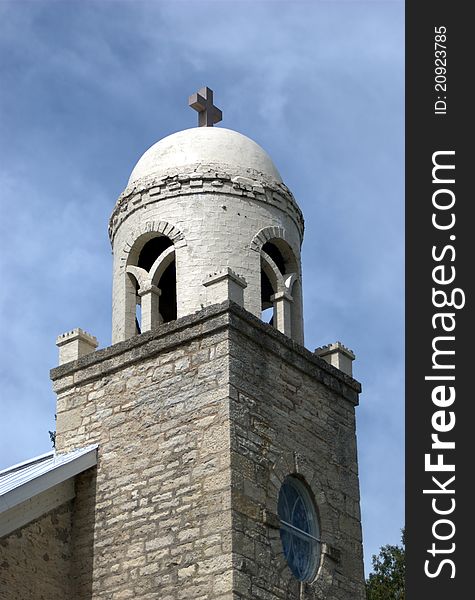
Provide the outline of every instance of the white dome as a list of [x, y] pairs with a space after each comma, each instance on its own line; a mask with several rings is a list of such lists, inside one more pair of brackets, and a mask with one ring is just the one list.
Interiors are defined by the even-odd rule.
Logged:
[[170, 170], [201, 165], [210, 165], [225, 168], [226, 166], [236, 174], [247, 175], [249, 170], [258, 172], [281, 184], [282, 179], [268, 154], [256, 143], [249, 138], [235, 131], [224, 128], [212, 127], [198, 127], [177, 132], [157, 142], [144, 153], [133, 170], [129, 180], [129, 184], [144, 177], [164, 175]]

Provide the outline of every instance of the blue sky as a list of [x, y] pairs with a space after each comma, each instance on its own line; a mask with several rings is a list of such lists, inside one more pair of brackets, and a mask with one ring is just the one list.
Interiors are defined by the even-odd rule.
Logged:
[[56, 335], [78, 326], [96, 335], [102, 348], [111, 342], [111, 255], [106, 222], [137, 160], [151, 144], [170, 133], [196, 125], [196, 113], [187, 107], [187, 96], [206, 84], [215, 91], [215, 102], [224, 112], [223, 126], [250, 136], [267, 150], [302, 208], [306, 221], [303, 261], [306, 346], [311, 349], [339, 339], [358, 354], [353, 373], [363, 384], [357, 424], [366, 566], [382, 544], [399, 542], [404, 519], [404, 393], [404, 171], [404, 5], [398, 1], [203, 1], [0, 1], [0, 232], [3, 249], [0, 260], [0, 394], [0, 468], [50, 450], [48, 430], [54, 428], [55, 399], [47, 373], [57, 362]]

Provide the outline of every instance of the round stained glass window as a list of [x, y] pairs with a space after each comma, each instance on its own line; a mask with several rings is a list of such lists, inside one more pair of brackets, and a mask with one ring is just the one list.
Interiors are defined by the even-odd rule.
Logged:
[[298, 478], [289, 476], [284, 481], [280, 490], [278, 502], [278, 513], [280, 520], [280, 535], [285, 557], [292, 572], [296, 578], [302, 581], [308, 581], [314, 578], [320, 559], [320, 530], [316, 510], [314, 504], [307, 488]]

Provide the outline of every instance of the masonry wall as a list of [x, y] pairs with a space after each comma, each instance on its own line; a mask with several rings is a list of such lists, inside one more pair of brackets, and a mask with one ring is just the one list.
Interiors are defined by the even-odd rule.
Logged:
[[70, 598], [71, 590], [69, 586], [71, 523], [71, 503], [69, 502], [50, 512], [41, 518], [21, 528], [0, 540], [0, 600], [64, 600]]
[[108, 598], [121, 600], [130, 598], [172, 600], [195, 598], [231, 598], [231, 515], [230, 510], [228, 344], [226, 331], [219, 322], [207, 333], [207, 318], [161, 326], [160, 333], [146, 334], [55, 369], [53, 376], [58, 393], [57, 414], [57, 451], [62, 452], [93, 443], [99, 443], [97, 470], [78, 477], [72, 535], [72, 581], [77, 600]]
[[[234, 562], [240, 566], [234, 580], [235, 598], [271, 600], [289, 599], [361, 600], [365, 599], [355, 427], [355, 405], [358, 400], [359, 384], [339, 371], [325, 367], [306, 352], [291, 352], [292, 341], [282, 345], [280, 334], [262, 335], [256, 327], [233, 315], [232, 319], [238, 321], [231, 329], [230, 348], [231, 414], [231, 451]], [[321, 565], [313, 582], [301, 583], [293, 577], [283, 555], [277, 513], [278, 494], [284, 478], [293, 474], [302, 478], [313, 493], [320, 520], [322, 545]]]
[[[271, 182], [256, 172], [238, 173], [252, 178], [235, 177], [236, 173], [219, 171], [215, 168], [202, 166], [196, 171], [186, 169], [178, 173], [176, 168], [167, 175], [134, 183], [121, 194], [111, 217], [110, 232], [114, 258], [113, 275], [113, 343], [130, 337], [126, 330], [134, 332], [133, 311], [125, 309], [131, 293], [135, 308], [135, 287], [130, 285], [126, 269], [131, 250], [138, 239], [154, 232], [166, 235], [175, 243], [177, 279], [177, 313], [179, 317], [193, 313], [212, 303], [203, 284], [213, 272], [229, 267], [246, 280], [247, 286], [244, 291], [244, 307], [258, 317], [261, 312], [260, 278], [261, 274], [260, 249], [266, 239], [259, 240], [257, 235], [265, 229], [276, 230], [272, 236], [284, 239], [292, 250], [296, 264], [300, 265], [300, 250], [303, 234], [303, 217], [288, 189], [282, 184]], [[129, 315], [127, 327], [124, 320], [125, 312]]]
[[[358, 400], [359, 384], [233, 303], [226, 302], [54, 369], [52, 375], [58, 395], [57, 416], [57, 447], [60, 452], [98, 442], [98, 467], [78, 477], [72, 531], [72, 580], [79, 600], [93, 598], [182, 600], [193, 598], [212, 600], [316, 600], [363, 600], [364, 593], [354, 408]], [[302, 585], [293, 577], [283, 557], [277, 513], [277, 497], [284, 477], [295, 472], [305, 479], [314, 494], [321, 522], [323, 547], [321, 567], [314, 582]]]

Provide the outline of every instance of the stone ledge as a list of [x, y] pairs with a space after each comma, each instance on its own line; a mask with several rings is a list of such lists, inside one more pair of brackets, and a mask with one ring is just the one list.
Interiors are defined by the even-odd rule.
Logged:
[[[202, 337], [208, 333], [224, 329], [228, 324], [227, 311], [224, 305], [217, 305], [205, 308], [197, 313], [183, 317], [175, 321], [161, 325], [155, 329], [141, 334], [70, 362], [51, 369], [50, 377], [55, 384], [64, 378], [65, 382], [61, 389], [72, 387], [79, 382], [77, 374], [82, 371], [90, 371], [81, 374], [80, 381], [82, 382], [100, 377], [107, 373], [115, 371], [143, 359], [173, 348], [183, 343]], [[121, 363], [117, 365], [111, 364], [122, 356]]]
[[[182, 344], [222, 330], [232, 328], [312, 377], [338, 393], [353, 404], [358, 405], [358, 395], [361, 391], [360, 383], [329, 364], [322, 359], [256, 317], [240, 306], [228, 300], [222, 303], [207, 307], [196, 313], [162, 325], [153, 330], [136, 336], [52, 369], [50, 375], [57, 391], [68, 389], [80, 382], [96, 379], [126, 366], [168, 350]], [[119, 365], [117, 359], [122, 356]]]
[[296, 342], [262, 321], [250, 313], [237, 306], [235, 311], [233, 305], [233, 309], [230, 313], [230, 326], [255, 342], [301, 371], [315, 378], [354, 405], [358, 405], [358, 395], [361, 391], [361, 384], [351, 377], [328, 363]]
[[[338, 369], [332, 366], [309, 350], [283, 334], [270, 325], [264, 322], [243, 308], [231, 302], [229, 308], [231, 309], [230, 312], [244, 319], [266, 333], [271, 337], [277, 340], [284, 346], [292, 350], [298, 355], [307, 360], [338, 379], [359, 393], [361, 392], [361, 384], [355, 379], [343, 373]], [[260, 341], [263, 338], [259, 337]]]

